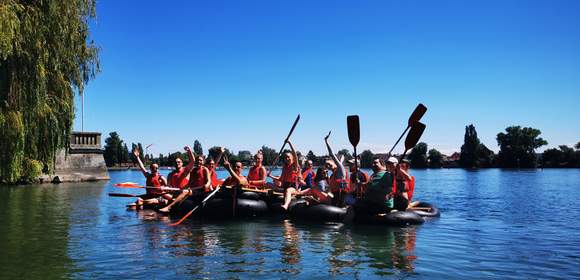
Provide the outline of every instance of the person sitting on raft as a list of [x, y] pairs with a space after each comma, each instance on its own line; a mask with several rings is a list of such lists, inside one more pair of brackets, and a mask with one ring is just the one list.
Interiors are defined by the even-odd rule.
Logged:
[[408, 186], [405, 181], [410, 177], [405, 171], [401, 170], [398, 160], [394, 157], [390, 157], [387, 161], [387, 170], [392, 174], [395, 179], [393, 183], [391, 195], [393, 199], [393, 208], [399, 211], [403, 211], [407, 208], [409, 203], [408, 196]]
[[[179, 156], [175, 160], [175, 170], [174, 170], [168, 174], [168, 183], [170, 187], [178, 188], [183, 189], [188, 185], [189, 179], [189, 173], [193, 167], [195, 161], [191, 159], [187, 166], [183, 167], [183, 161]], [[190, 147], [186, 146], [185, 145], [184, 150], [189, 153], [191, 151]]]
[[409, 170], [410, 168], [410, 161], [406, 159], [403, 159], [400, 165], [402, 170], [406, 172], [410, 177], [410, 180], [409, 177], [407, 181], [408, 187], [409, 206], [407, 207], [409, 208], [415, 207], [420, 204], [420, 201], [412, 201], [415, 185], [415, 177], [411, 175]]
[[173, 202], [165, 207], [158, 210], [160, 212], [164, 213], [168, 213], [175, 204], [179, 203], [184, 200], [189, 196], [195, 193], [199, 193], [211, 188], [211, 180], [209, 170], [203, 165], [204, 161], [203, 155], [194, 156], [190, 149], [188, 153], [189, 158], [195, 159], [195, 165], [190, 172], [189, 176], [190, 176], [187, 188], [182, 191]]
[[251, 187], [255, 187], [262, 188], [266, 186], [267, 172], [265, 168], [262, 164], [263, 164], [263, 154], [260, 149], [254, 156], [254, 160], [253, 165], [249, 170], [247, 178], [248, 182]]
[[223, 186], [234, 187], [245, 187], [249, 185], [249, 183], [246, 177], [241, 174], [241, 172], [243, 169], [243, 164], [237, 160], [234, 164], [234, 168], [232, 170], [232, 167], [227, 158], [224, 158], [223, 163], [224, 168], [227, 170], [230, 175], [223, 183]]
[[327, 160], [325, 163], [326, 168], [332, 171], [332, 174], [329, 179], [330, 192], [333, 194], [332, 205], [341, 207], [343, 204], [343, 199], [341, 192], [348, 188], [347, 174], [345, 169], [342, 163], [336, 156], [333, 152], [329, 143], [328, 139], [331, 133], [330, 131], [329, 134], [324, 138], [329, 155], [332, 160]]
[[357, 200], [354, 206], [354, 209], [357, 215], [375, 215], [390, 212], [392, 206], [388, 204], [390, 199], [390, 192], [392, 191], [393, 181], [393, 176], [388, 172], [382, 159], [375, 157], [372, 162], [372, 167], [373, 173], [370, 177], [365, 189], [365, 194], [364, 198]]
[[214, 161], [214, 158], [210, 156], [207, 158], [205, 166], [209, 170], [210, 174], [211, 184], [209, 188], [204, 190], [206, 191], [204, 192], [209, 192], [213, 190], [223, 182], [223, 181], [218, 179], [216, 171], [217, 163], [219, 163], [225, 151], [224, 147], [220, 147], [219, 152], [217, 156]]
[[300, 167], [298, 161], [298, 157], [296, 152], [290, 140], [286, 140], [290, 147], [292, 153], [288, 152], [283, 154], [284, 163], [281, 175], [278, 177], [268, 174], [268, 177], [272, 178], [276, 182], [280, 182], [284, 190], [284, 203], [281, 207], [288, 211], [289, 205], [293, 196], [297, 194], [297, 186], [300, 179]]
[[146, 186], [155, 188], [146, 188], [146, 194], [138, 198], [134, 206], [141, 207], [144, 205], [152, 205], [167, 204], [168, 201], [172, 199], [171, 194], [164, 192], [162, 188], [163, 186], [167, 186], [167, 180], [158, 171], [159, 165], [153, 162], [150, 166], [150, 173], [146, 170], [143, 163], [140, 158], [140, 153], [138, 149], [134, 149], [133, 153], [136, 158], [139, 167], [146, 179]]
[[316, 174], [313, 170], [313, 164], [312, 160], [306, 160], [305, 162], [305, 166], [302, 171], [302, 177], [301, 175], [302, 180], [301, 185], [301, 191], [309, 189], [313, 187], [314, 187]]
[[[349, 160], [350, 178], [350, 187], [351, 193], [348, 195], [354, 200], [355, 197], [361, 197], [364, 193], [364, 187], [367, 183], [369, 179], [369, 175], [365, 172], [360, 169], [360, 162], [357, 158], [355, 166], [355, 159]], [[351, 202], [346, 204], [352, 204]]]

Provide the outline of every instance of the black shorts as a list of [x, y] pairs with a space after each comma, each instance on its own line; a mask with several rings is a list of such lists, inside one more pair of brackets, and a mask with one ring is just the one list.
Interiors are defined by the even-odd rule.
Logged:
[[398, 195], [394, 197], [394, 209], [401, 211], [403, 211], [407, 209], [409, 201], [405, 197], [401, 195]]

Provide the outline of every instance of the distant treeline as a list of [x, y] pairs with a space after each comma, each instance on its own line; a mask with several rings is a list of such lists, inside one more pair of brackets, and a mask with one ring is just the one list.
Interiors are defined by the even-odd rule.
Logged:
[[[444, 155], [436, 149], [428, 149], [428, 145], [423, 142], [418, 143], [407, 156], [413, 168], [433, 168], [450, 167], [473, 168], [489, 168], [493, 167], [506, 168], [562, 167], [567, 168], [580, 167], [580, 141], [573, 148], [563, 145], [559, 146], [559, 149], [548, 149], [542, 154], [537, 154], [534, 150], [548, 143], [540, 137], [540, 130], [528, 127], [512, 126], [497, 134], [497, 143], [501, 150], [496, 154], [479, 141], [475, 127], [471, 124], [465, 127], [464, 143], [461, 147], [461, 151], [450, 156]], [[179, 151], [165, 155], [161, 154], [155, 156], [144, 151], [141, 143], [131, 143], [130, 151], [117, 132], [111, 132], [105, 142], [104, 158], [107, 166], [130, 166], [136, 161], [131, 151], [137, 148], [144, 157], [146, 164], [156, 163], [162, 166], [173, 166], [176, 158], [181, 158], [185, 163], [190, 162], [187, 154]], [[250, 164], [256, 151], [241, 150], [235, 153], [226, 148], [225, 154], [231, 162], [240, 161], [246, 165]], [[375, 156], [386, 158], [386, 154], [374, 154], [369, 150], [364, 150], [359, 156], [362, 168], [370, 168], [372, 160]], [[327, 158], [326, 156], [317, 156], [310, 150], [305, 156], [298, 150], [298, 156], [306, 160], [312, 160], [315, 165], [322, 165]], [[266, 146], [262, 146], [265, 165], [272, 165], [278, 151]], [[205, 155], [201, 143], [196, 139], [193, 145], [194, 155]], [[213, 146], [207, 150], [207, 156], [216, 158], [219, 152], [219, 147]], [[353, 156], [348, 149], [342, 149], [337, 152], [347, 160], [351, 160]]]

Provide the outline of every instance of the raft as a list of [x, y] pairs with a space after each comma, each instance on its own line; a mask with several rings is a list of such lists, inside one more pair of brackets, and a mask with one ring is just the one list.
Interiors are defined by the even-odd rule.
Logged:
[[[249, 192], [242, 192], [238, 194], [235, 216], [234, 217], [232, 192], [228, 191], [225, 191], [208, 200], [207, 202], [194, 213], [194, 216], [204, 218], [245, 218], [261, 216], [268, 214], [269, 210], [268, 206], [262, 198], [260, 194]], [[206, 195], [190, 197], [186, 200], [172, 208], [171, 215], [181, 215], [190, 211], [196, 206], [198, 206]]]
[[440, 211], [438, 208], [431, 204], [426, 202], [419, 202], [421, 203], [414, 207], [418, 209], [414, 209], [412, 208], [406, 210], [412, 212], [413, 212], [423, 217], [439, 217], [440, 215]]
[[354, 215], [354, 222], [360, 224], [371, 224], [391, 226], [397, 226], [416, 225], [424, 223], [425, 219], [416, 213], [409, 211], [396, 211], [398, 212], [380, 214], [376, 215], [369, 216], [363, 215]]
[[344, 222], [347, 214], [347, 209], [325, 204], [307, 204], [305, 200], [299, 199], [294, 202], [289, 208], [288, 213], [291, 219], [298, 220], [302, 220], [324, 222]]

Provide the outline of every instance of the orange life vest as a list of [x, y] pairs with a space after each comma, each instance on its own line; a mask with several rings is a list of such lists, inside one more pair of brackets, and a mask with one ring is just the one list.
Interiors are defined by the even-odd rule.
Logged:
[[179, 171], [175, 170], [169, 174], [168, 182], [169, 186], [183, 189], [184, 188], [188, 185], [189, 181], [187, 174], [183, 174], [185, 173], [185, 168], [181, 168], [181, 170]]
[[160, 178], [161, 180], [161, 176], [158, 172], [156, 175], [150, 174], [152, 173], [147, 173], [146, 180], [146, 186], [158, 188], [159, 189], [154, 189], [148, 188], [146, 191], [147, 194], [156, 195], [160, 195], [164, 192], [160, 189], [161, 185]]
[[294, 165], [293, 164], [291, 165], [284, 165], [282, 171], [280, 178], [280, 180], [282, 184], [289, 183], [296, 183], [297, 179], [298, 179], [299, 173], [294, 169]]
[[191, 170], [189, 181], [189, 187], [193, 187], [192, 188], [204, 186], [206, 183], [208, 178], [206, 177], [205, 168], [206, 167], [201, 166]]
[[[261, 164], [259, 167], [253, 166], [250, 169], [247, 177], [248, 181], [258, 181], [262, 180], [263, 176], [262, 173], [263, 167]], [[262, 186], [265, 185], [265, 181], [264, 183], [258, 184], [258, 186]]]

